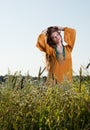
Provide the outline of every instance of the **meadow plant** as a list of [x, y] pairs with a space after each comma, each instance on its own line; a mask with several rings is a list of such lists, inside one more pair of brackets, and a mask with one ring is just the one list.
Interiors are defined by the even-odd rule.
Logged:
[[21, 74], [19, 75], [15, 74], [14, 76], [10, 75], [8, 75], [6, 80], [5, 82], [0, 84], [0, 130], [90, 130], [90, 97], [89, 86], [87, 86], [86, 81], [81, 83], [81, 91], [79, 91], [79, 83], [80, 82], [76, 81], [71, 84], [67, 83], [69, 82], [65, 82], [62, 84], [57, 84], [45, 86], [44, 85], [44, 84], [39, 82], [43, 81], [39, 79], [39, 81], [35, 79], [35, 83], [31, 78], [30, 76], [22, 78]]

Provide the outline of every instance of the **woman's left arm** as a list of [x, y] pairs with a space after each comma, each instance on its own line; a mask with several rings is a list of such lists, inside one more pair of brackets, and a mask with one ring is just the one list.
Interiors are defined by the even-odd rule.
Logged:
[[65, 27], [64, 30], [64, 40], [68, 45], [71, 51], [73, 50], [71, 49], [73, 49], [76, 37], [76, 30], [71, 28]]

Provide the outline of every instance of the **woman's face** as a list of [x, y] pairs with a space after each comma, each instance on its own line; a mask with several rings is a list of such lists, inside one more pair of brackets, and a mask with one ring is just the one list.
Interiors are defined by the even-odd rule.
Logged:
[[51, 34], [51, 38], [54, 43], [57, 44], [61, 42], [61, 37], [59, 33], [58, 32], [54, 32]]

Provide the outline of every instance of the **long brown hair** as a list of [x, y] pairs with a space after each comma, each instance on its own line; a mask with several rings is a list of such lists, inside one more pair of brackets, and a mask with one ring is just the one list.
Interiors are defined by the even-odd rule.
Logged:
[[[60, 35], [58, 28], [59, 27], [54, 27], [50, 26], [52, 27], [48, 27], [46, 35], [47, 37], [47, 44], [53, 48], [55, 49], [56, 45], [52, 40], [51, 35], [53, 32], [58, 32]], [[54, 63], [53, 57], [50, 55], [46, 54], [46, 59], [45, 57], [46, 61], [46, 68], [48, 72], [49, 75], [53, 75], [53, 71]]]
[[52, 40], [51, 36], [53, 32], [57, 32], [61, 37], [61, 43], [62, 41], [62, 37], [59, 31], [58, 27], [54, 27], [50, 26], [52, 27], [48, 27], [46, 35], [47, 35], [47, 45], [48, 43], [51, 47], [55, 48], [56, 46], [56, 45]]
[[[59, 27], [54, 27], [50, 26], [52, 27], [48, 27], [46, 35], [47, 37], [47, 44], [53, 48], [55, 49], [56, 56], [58, 59], [58, 53], [57, 52], [56, 45], [52, 40], [51, 36], [53, 32], [57, 32], [61, 37], [61, 41], [63, 48], [63, 52], [64, 54], [63, 54], [65, 58], [65, 53], [63, 42], [62, 37], [58, 28]], [[53, 70], [54, 64], [54, 63], [53, 59], [51, 55], [46, 54], [46, 67], [48, 71]], [[53, 71], [52, 72], [53, 74]]]

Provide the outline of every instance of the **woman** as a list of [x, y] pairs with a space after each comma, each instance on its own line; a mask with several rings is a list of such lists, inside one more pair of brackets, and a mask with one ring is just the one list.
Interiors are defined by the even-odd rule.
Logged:
[[[51, 26], [53, 27], [49, 27], [40, 34], [37, 40], [37, 42], [36, 46], [42, 51], [46, 53], [46, 57], [48, 65], [47, 69], [49, 73], [49, 78], [52, 78], [58, 82], [63, 82], [61, 81], [67, 80], [72, 81], [72, 63], [71, 52], [72, 52], [75, 41], [76, 33], [75, 29], [70, 28], [66, 27], [62, 28], [64, 27]], [[61, 35], [61, 31], [65, 32], [64, 33], [64, 41], [68, 44], [64, 45], [63, 43], [63, 40]]]

